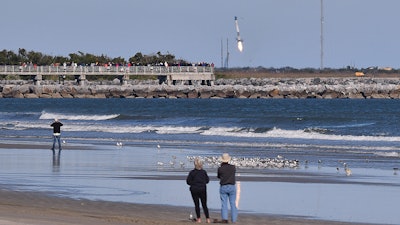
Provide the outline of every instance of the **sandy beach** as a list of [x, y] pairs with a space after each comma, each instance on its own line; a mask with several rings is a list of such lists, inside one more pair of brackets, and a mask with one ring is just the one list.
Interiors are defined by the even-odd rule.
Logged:
[[[189, 220], [189, 212], [194, 211], [193, 207], [149, 204], [142, 204], [122, 202], [90, 200], [79, 198], [72, 198], [60, 197], [57, 192], [45, 191], [38, 192], [17, 190], [6, 185], [2, 185], [0, 191], [0, 225], [66, 225], [73, 224], [90, 225], [94, 224], [101, 225], [111, 224], [116, 225], [141, 224], [145, 225], [150, 224], [189, 224], [194, 223]], [[311, 219], [309, 218], [287, 216], [267, 214], [246, 213], [240, 212], [237, 224], [244, 224], [248, 225], [265, 224], [295, 225], [306, 224], [323, 224], [327, 225], [344, 224], [362, 224], [360, 223], [349, 223]], [[37, 149], [30, 151], [47, 153], [47, 151], [38, 149], [44, 148], [41, 144], [29, 145], [22, 143], [16, 144], [0, 144], [0, 151], [9, 151], [5, 149], [11, 148], [17, 151], [21, 151], [25, 149]], [[220, 212], [214, 209], [210, 209], [211, 219], [220, 219]], [[65, 151], [70, 151], [78, 147], [68, 146]], [[272, 207], [267, 202], [265, 207]], [[205, 223], [205, 217], [202, 222]]]
[[[53, 197], [41, 193], [21, 192], [11, 191], [2, 189], [0, 192], [0, 225], [68, 225], [72, 224], [91, 225], [95, 224], [100, 225], [112, 224], [116, 225], [141, 224], [145, 225], [156, 224], [160, 225], [165, 224], [189, 224], [193, 223], [188, 218], [187, 212], [191, 210], [190, 208], [169, 206], [138, 204], [99, 201], [79, 200], [65, 198]], [[288, 218], [269, 215], [244, 214], [242, 213], [237, 224], [255, 225], [262, 224], [278, 224], [283, 225], [322, 224], [326, 225], [347, 224], [357, 224], [355, 223], [349, 223], [325, 221], [312, 220], [300, 218]], [[211, 211], [211, 215], [212, 219], [219, 218], [219, 213]]]

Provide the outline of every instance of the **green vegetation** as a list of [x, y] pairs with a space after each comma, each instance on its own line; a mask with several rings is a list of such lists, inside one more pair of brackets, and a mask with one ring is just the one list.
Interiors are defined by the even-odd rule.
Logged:
[[[163, 54], [160, 52], [146, 55], [140, 52], [138, 52], [127, 60], [122, 57], [111, 58], [104, 54], [96, 55], [79, 51], [76, 53], [71, 53], [67, 56], [53, 56], [34, 51], [28, 51], [23, 48], [19, 48], [17, 53], [6, 49], [0, 51], [0, 65], [12, 65], [33, 64], [38, 66], [49, 65], [61, 65], [65, 63], [68, 65], [74, 64], [86, 66], [93, 65], [102, 65], [106, 64], [117, 65], [144, 65], [159, 65], [166, 62], [171, 66], [178, 65], [184, 66], [192, 64], [182, 59], [177, 59], [171, 53]], [[324, 68], [323, 70], [312, 68], [308, 68], [298, 69], [290, 67], [274, 68], [255, 67], [229, 68], [215, 68], [214, 73], [217, 79], [222, 78], [269, 78], [274, 77], [289, 78], [312, 77], [351, 77], [355, 76], [355, 72], [361, 72], [368, 77], [400, 77], [400, 69], [371, 67], [365, 68], [356, 68], [349, 66], [347, 67], [338, 69]], [[106, 80], [112, 79], [108, 76], [95, 76], [87, 79]], [[156, 77], [147, 77], [140, 76], [136, 77], [131, 77], [131, 79], [156, 79]], [[6, 76], [2, 75], [0, 79], [19, 79], [15, 76]], [[21, 79], [29, 79], [27, 76]], [[57, 77], [47, 79], [58, 79]]]
[[0, 51], [0, 65], [20, 65], [25, 63], [28, 64], [35, 64], [39, 66], [44, 65], [60, 64], [67, 63], [67, 64], [76, 63], [79, 65], [90, 65], [94, 63], [100, 65], [112, 63], [111, 64], [127, 65], [126, 64], [130, 63], [134, 65], [155, 65], [166, 62], [170, 65], [180, 64], [184, 65], [189, 63], [180, 59], [176, 59], [174, 55], [168, 53], [163, 55], [160, 51], [155, 54], [144, 55], [140, 52], [129, 58], [128, 61], [121, 57], [111, 58], [103, 54], [99, 56], [92, 54], [79, 51], [76, 53], [70, 53], [68, 57], [62, 56], [53, 56], [44, 54], [40, 52], [28, 51], [23, 48], [19, 48], [17, 53], [13, 52], [14, 51], [3, 49], [5, 50]]

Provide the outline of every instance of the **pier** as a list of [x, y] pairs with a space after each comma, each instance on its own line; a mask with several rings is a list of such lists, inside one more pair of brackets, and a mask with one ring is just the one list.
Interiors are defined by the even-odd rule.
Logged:
[[57, 76], [63, 80], [68, 76], [73, 76], [79, 85], [85, 85], [87, 76], [112, 76], [119, 79], [122, 84], [126, 84], [130, 77], [131, 76], [157, 76], [160, 84], [164, 84], [173, 85], [186, 82], [190, 85], [196, 82], [201, 82], [202, 85], [214, 85], [215, 78], [213, 65], [209, 66], [139, 66], [109, 66], [105, 65], [99, 66], [98, 65], [82, 66], [73, 65], [69, 66], [65, 65], [57, 66], [49, 65], [51, 66], [21, 65], [0, 65], [0, 75], [7, 75], [30, 76], [36, 85], [39, 85], [45, 76]]

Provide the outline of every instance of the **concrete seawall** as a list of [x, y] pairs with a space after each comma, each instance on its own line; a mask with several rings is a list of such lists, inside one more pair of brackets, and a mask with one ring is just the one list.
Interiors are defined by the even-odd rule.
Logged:
[[73, 81], [67, 82], [63, 85], [53, 81], [46, 81], [39, 85], [35, 85], [28, 81], [0, 81], [0, 98], [320, 98], [324, 99], [343, 98], [354, 98], [364, 99], [375, 98], [400, 99], [400, 78], [374, 78], [366, 77], [358, 78], [289, 78], [285, 79], [281, 78], [275, 78], [223, 79], [216, 80], [214, 86], [194, 85], [159, 85], [157, 80], [147, 80], [143, 81], [131, 80], [127, 85], [120, 85], [118, 81], [108, 82], [91, 82], [84, 86], [78, 86]]

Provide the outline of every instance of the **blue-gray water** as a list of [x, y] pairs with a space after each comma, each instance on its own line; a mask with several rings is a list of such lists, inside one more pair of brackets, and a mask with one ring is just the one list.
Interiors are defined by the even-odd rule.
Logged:
[[[1, 183], [21, 190], [53, 191], [57, 194], [72, 197], [146, 203], [153, 203], [192, 206], [190, 195], [177, 199], [175, 193], [188, 193], [186, 182], [179, 180], [137, 179], [144, 176], [185, 176], [192, 166], [184, 160], [187, 155], [206, 155], [217, 156], [224, 151], [238, 157], [275, 157], [279, 155], [300, 161], [300, 167], [296, 169], [239, 169], [241, 176], [257, 176], [270, 178], [282, 172], [290, 178], [301, 177], [329, 177], [323, 182], [306, 182], [302, 183], [242, 181], [241, 210], [247, 211], [297, 216], [305, 216], [332, 220], [389, 224], [400, 224], [400, 218], [397, 213], [399, 178], [395, 169], [399, 167], [400, 151], [400, 132], [398, 124], [400, 113], [400, 100], [371, 100], [265, 99], [0, 99], [0, 137], [3, 143], [38, 143], [51, 146], [51, 122], [55, 117], [63, 121], [62, 136], [68, 146], [90, 145], [95, 147], [88, 149], [64, 150], [59, 161], [53, 160], [50, 151], [8, 149], [1, 152]], [[219, 206], [216, 179], [209, 184], [210, 206], [216, 210]], [[353, 175], [347, 178], [343, 171], [343, 162], [352, 169]], [[168, 165], [174, 159], [184, 162], [186, 166]], [[215, 175], [215, 168], [207, 168], [211, 175]], [[123, 147], [116, 147], [117, 142], [123, 143]], [[372, 210], [376, 213], [364, 215]]]

